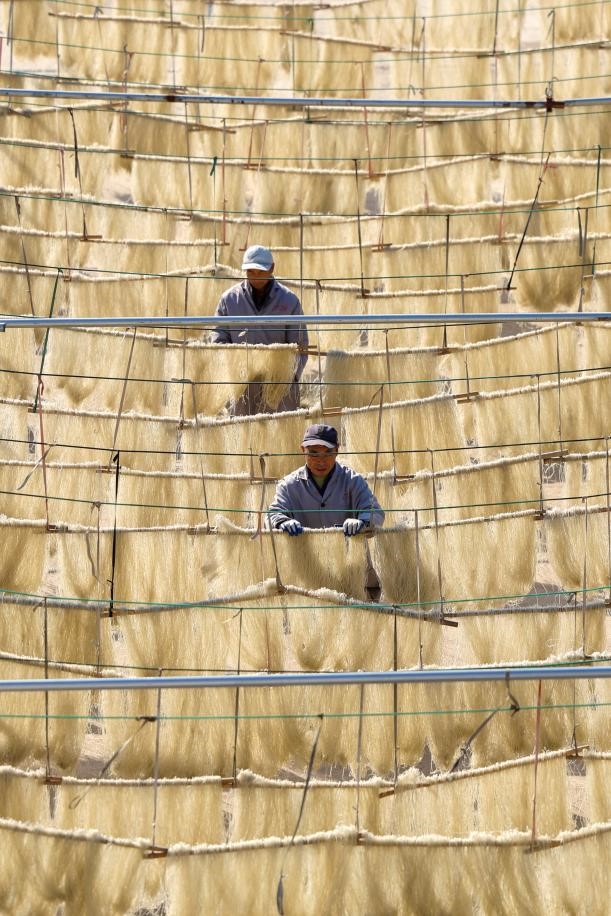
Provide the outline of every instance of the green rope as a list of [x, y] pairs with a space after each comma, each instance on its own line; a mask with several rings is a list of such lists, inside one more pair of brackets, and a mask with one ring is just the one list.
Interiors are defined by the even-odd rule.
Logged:
[[[184, 207], [166, 207], [98, 200], [76, 196], [63, 196], [59, 194], [24, 193], [20, 189], [19, 198], [27, 200], [46, 200], [66, 204], [107, 208], [173, 215], [177, 214], [181, 215], [186, 212]], [[294, 226], [298, 227], [298, 220], [293, 213], [274, 211], [258, 211], [210, 209], [192, 208], [187, 212], [204, 217], [209, 216], [261, 217], [282, 218], [289, 217], [294, 220]], [[463, 217], [471, 219], [478, 217], [517, 215], [530, 212], [529, 206], [514, 208], [494, 208], [482, 210], [467, 210], [451, 214], [453, 220]], [[448, 214], [442, 211], [432, 213], [385, 213], [384, 220], [422, 217], [429, 220], [433, 218], [446, 219]], [[347, 219], [356, 219], [356, 214], [344, 214], [340, 217], [336, 215], [329, 219], [329, 213], [314, 212], [307, 215], [313, 220], [323, 219], [331, 225], [340, 224]], [[543, 204], [538, 212], [548, 214], [552, 213], [575, 212], [575, 205], [559, 206], [550, 206]], [[121, 275], [148, 276], [165, 278], [166, 274], [150, 274], [109, 271], [79, 267], [72, 270], [98, 272], [108, 272]], [[611, 204], [598, 204], [588, 208], [593, 211], [610, 208]], [[0, 197], [14, 197], [16, 192], [0, 189]], [[0, 260], [0, 263], [22, 265], [20, 261]], [[172, 274], [170, 278], [184, 279], [184, 274]], [[222, 280], [226, 282], [230, 278], [204, 277], [199, 278]], [[368, 216], [367, 220], [380, 219], [381, 214]]]
[[[515, 712], [515, 706], [484, 708], [479, 707], [458, 709], [360, 712], [328, 712], [260, 714], [239, 714], [159, 715], [160, 721], [223, 721], [248, 720], [260, 721], [269, 720], [296, 720], [319, 719], [322, 714], [326, 719], [385, 718], [449, 715], [487, 714], [493, 712]], [[47, 720], [45, 719], [100, 721], [139, 721], [140, 716], [96, 714], [94, 717], [86, 714], [54, 714], [0, 713], [0, 719]], [[567, 709], [573, 710], [582, 708], [597, 709], [611, 706], [611, 702], [595, 703], [568, 703], [564, 704], [520, 705], [520, 711]]]
[[[72, 273], [87, 274], [100, 274], [138, 279], [165, 279], [178, 280], [186, 278], [220, 282], [219, 280], [225, 283], [232, 278], [211, 276], [190, 271], [169, 274], [138, 271], [127, 271], [112, 269], [87, 267], [71, 268]], [[444, 273], [398, 274], [384, 275], [380, 274], [364, 275], [361, 279], [373, 281], [390, 280], [439, 280], [449, 278], [459, 280], [465, 275], [458, 272], [448, 274]], [[558, 265], [541, 265], [533, 267], [515, 267], [514, 274], [543, 272], [582, 268], [581, 262]], [[506, 276], [507, 268], [484, 271], [470, 271], [469, 278], [476, 278]], [[65, 271], [71, 269], [64, 266], [30, 263], [29, 269]], [[355, 282], [355, 276], [326, 276], [323, 283], [342, 282]], [[11, 267], [23, 266], [23, 262], [4, 259], [0, 259], [0, 263]], [[298, 283], [300, 278], [283, 276], [284, 282]], [[611, 266], [611, 261], [597, 261], [597, 268]], [[312, 282], [317, 278], [305, 276], [306, 281]], [[363, 326], [367, 325], [367, 316], [363, 315]]]
[[[142, 48], [132, 52], [143, 58], [150, 57], [164, 61], [169, 60], [234, 62], [260, 64], [261, 58], [233, 57], [226, 55], [212, 55], [146, 50]], [[124, 48], [117, 48], [67, 42], [56, 42], [32, 38], [15, 36], [11, 40], [16, 43], [107, 54], [125, 55]], [[422, 52], [417, 49], [411, 52], [398, 52], [391, 57], [372, 60], [371, 56], [357, 59], [335, 58], [324, 59], [323, 63], [330, 66], [347, 65], [352, 66], [364, 64], [407, 62], [414, 60], [422, 61]], [[319, 96], [328, 93], [344, 92], [358, 95], [379, 90], [377, 86], [359, 86], [337, 87], [333, 89], [307, 86], [296, 86], [289, 88], [274, 88], [273, 94], [287, 93], [291, 96], [302, 93], [311, 93]], [[427, 85], [427, 93], [439, 90], [467, 88], [471, 89], [492, 88], [497, 90], [506, 86], [515, 89], [515, 79], [504, 82], [466, 83]], [[487, 49], [455, 54], [432, 53], [424, 56], [425, 62], [460, 61], [481, 57]], [[260, 87], [230, 85], [205, 85], [206, 91], [221, 91], [233, 95], [246, 93], [260, 94]], [[554, 77], [555, 83], [608, 79], [609, 73], [582, 76]], [[502, 53], [503, 58], [515, 54], [550, 53], [551, 48], [544, 46], [536, 49], [512, 49]], [[599, 43], [584, 46], [578, 43], [569, 43], [565, 45], [556, 46], [555, 51], [578, 49], [599, 50]], [[414, 85], [385, 87], [385, 92], [406, 93], [414, 89]], [[537, 80], [521, 81], [521, 87], [547, 85], [548, 79], [542, 78]], [[294, 64], [321, 64], [320, 58], [295, 58]], [[262, 62], [268, 64], [287, 64], [284, 58], [265, 58]]]
[[[352, 163], [356, 159], [365, 163], [378, 161], [387, 162], [420, 162], [423, 158], [422, 154], [401, 153], [396, 155], [386, 155], [361, 157], [348, 154], [341, 156], [279, 156], [265, 155], [257, 156], [257, 160], [263, 164], [272, 162], [348, 162]], [[602, 146], [597, 144], [596, 147], [560, 147], [549, 150], [540, 148], [531, 150], [515, 150], [500, 155], [509, 157], [513, 159], [520, 157], [540, 157], [548, 152], [556, 156], [574, 154], [596, 153], [597, 168], [600, 155], [611, 150], [611, 146]], [[488, 157], [489, 151], [479, 153], [450, 155], [446, 153], [427, 153], [427, 161], [448, 160], [448, 166], [463, 162], [467, 163], [472, 162], [475, 156]], [[199, 162], [211, 165], [210, 177], [214, 174], [218, 165], [218, 155], [197, 157], [192, 154], [189, 158], [190, 163]], [[88, 112], [109, 113], [109, 109], [101, 109], [96, 106], [72, 108], [74, 114], [81, 112]], [[27, 142], [27, 138], [15, 138], [6, 137], [0, 138], [0, 142], [6, 145], [16, 142], [22, 147]], [[128, 109], [123, 113], [146, 119], [155, 117], [144, 111], [133, 109]], [[104, 148], [85, 150], [105, 154], [122, 154], [124, 149], [113, 149]], [[244, 156], [227, 156], [223, 157], [225, 163], [237, 163], [241, 165], [246, 161]], [[48, 105], [35, 99], [28, 105], [28, 109], [39, 107], [45, 114], [48, 110]], [[148, 153], [141, 155], [172, 161], [178, 158], [185, 159], [187, 157], [176, 157], [160, 154]], [[363, 121], [342, 120], [340, 124], [362, 127]], [[546, 211], [558, 209], [565, 209], [574, 212], [574, 207], [546, 207]], [[571, 110], [556, 117], [569, 117], [575, 111]], [[39, 144], [32, 141], [32, 148], [48, 148]], [[593, 112], [597, 114], [608, 114], [611, 109]], [[63, 106], [54, 106], [54, 112], [65, 110]], [[78, 199], [71, 195], [66, 201], [73, 203]], [[168, 120], [173, 124], [178, 125], [178, 121], [168, 116]], [[382, 126], [388, 127], [388, 121], [381, 122]], [[468, 119], [459, 123], [471, 123]], [[27, 199], [28, 194], [19, 194]], [[139, 205], [126, 205], [135, 206], [140, 209]], [[180, 122], [182, 127], [185, 122]], [[15, 196], [13, 191], [10, 196]], [[185, 212], [183, 207], [180, 212]], [[434, 213], [429, 216], [439, 215]], [[372, 123], [368, 118], [368, 124]], [[522, 212], [513, 210], [510, 212]]]
[[[105, 500], [96, 499], [96, 505], [129, 508], [198, 511], [203, 513], [210, 512], [233, 513], [258, 513], [258, 507], [244, 507], [232, 508], [221, 506], [208, 506], [181, 504], [162, 504]], [[439, 511], [452, 511], [458, 509], [474, 509], [491, 507], [540, 506], [540, 497], [533, 497], [529, 499], [520, 499], [482, 502], [467, 504], [450, 504], [437, 506]], [[52, 501], [91, 506], [93, 500], [74, 497], [67, 497], [0, 489], [0, 495], [7, 495], [27, 499], [45, 499]], [[383, 507], [385, 514], [415, 512], [430, 512], [435, 507], [431, 506], [412, 506], [408, 509], [402, 508], [389, 508]], [[551, 503], [581, 500], [582, 496], [548, 496], [544, 501]], [[588, 493], [588, 499], [594, 499], [607, 496], [606, 491], [601, 493]], [[334, 512], [339, 510], [335, 509], [320, 508], [321, 513]], [[348, 506], [345, 511], [351, 511]], [[300, 512], [295, 508], [294, 513]]]
[[[452, 599], [451, 604], [477, 603], [493, 601], [512, 601], [525, 599], [550, 598], [560, 596], [568, 597], [605, 591], [610, 587], [608, 583], [604, 585], [567, 590], [563, 589], [544, 592], [484, 596], [477, 598], [472, 597]], [[167, 602], [115, 601], [115, 607], [119, 615], [121, 608], [159, 608], [170, 611], [188, 609], [232, 610], [239, 611], [245, 609], [245, 603], [234, 605], [225, 602], [213, 603], [204, 600], [192, 602]], [[0, 588], [0, 595], [4, 594], [19, 597], [40, 599], [44, 597], [49, 607], [53, 607], [53, 602], [77, 602], [83, 605], [90, 603], [100, 604], [99, 598], [38, 595], [40, 594]], [[439, 600], [395, 603], [387, 605], [380, 602], [374, 606], [379, 609], [401, 609], [437, 608]], [[352, 603], [348, 605], [338, 604], [326, 604], [316, 605], [317, 609], [343, 608], [345, 610], [371, 609], [371, 603]], [[272, 605], [246, 609], [256, 611], [284, 610], [284, 608]], [[312, 603], [301, 605], [292, 605], [290, 609], [312, 609]]]

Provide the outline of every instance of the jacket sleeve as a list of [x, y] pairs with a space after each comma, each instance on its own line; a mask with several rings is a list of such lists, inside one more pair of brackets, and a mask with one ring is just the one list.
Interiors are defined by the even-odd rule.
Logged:
[[274, 498], [267, 511], [268, 524], [272, 528], [277, 529], [281, 523], [289, 519], [296, 517], [291, 509], [290, 486], [284, 479], [278, 482]]
[[[287, 342], [297, 344], [301, 349], [305, 351], [308, 345], [308, 337], [307, 326], [305, 324], [294, 325], [287, 328]], [[308, 353], [302, 351], [299, 355], [294, 379], [299, 380], [302, 374], [308, 358]], [[302, 305], [297, 297], [295, 306], [291, 313], [294, 315], [303, 315]]]
[[353, 491], [352, 497], [354, 504], [353, 513], [370, 527], [380, 527], [384, 524], [385, 515], [377, 499], [362, 476], [358, 474], [354, 476], [352, 483]]
[[[211, 337], [211, 343], [231, 343], [231, 337], [229, 329], [225, 327], [218, 327], [213, 330]], [[215, 311], [215, 315], [220, 316], [227, 316], [227, 308], [223, 296], [218, 303]]]

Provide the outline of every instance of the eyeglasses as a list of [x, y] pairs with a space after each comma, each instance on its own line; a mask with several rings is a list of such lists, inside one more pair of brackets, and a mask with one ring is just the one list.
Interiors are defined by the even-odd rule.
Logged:
[[316, 451], [306, 448], [304, 450], [304, 454], [309, 457], [325, 458], [329, 458], [335, 456], [338, 450], [334, 449], [323, 451]]

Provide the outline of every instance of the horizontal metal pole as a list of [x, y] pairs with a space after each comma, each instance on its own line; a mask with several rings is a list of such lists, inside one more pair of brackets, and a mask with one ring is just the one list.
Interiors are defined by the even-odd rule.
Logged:
[[0, 96], [19, 98], [76, 99], [123, 103], [127, 101], [197, 103], [229, 105], [286, 106], [299, 108], [320, 107], [379, 108], [424, 109], [428, 108], [473, 109], [546, 109], [607, 104], [611, 101], [610, 96], [575, 98], [555, 101], [546, 97], [532, 100], [514, 99], [498, 100], [474, 99], [425, 99], [344, 97], [270, 96], [219, 95], [184, 92], [169, 89], [164, 92], [70, 90], [0, 87]]
[[185, 676], [118, 678], [65, 678], [0, 680], [0, 692], [40, 692], [106, 690], [125, 690], [171, 688], [197, 689], [204, 688], [225, 689], [230, 688], [340, 685], [428, 683], [482, 681], [580, 679], [605, 678], [611, 677], [611, 666], [540, 666], [509, 668], [493, 668], [421, 669], [390, 671], [309, 672], [270, 674], [262, 673], [201, 676]]
[[562, 322], [611, 321], [611, 312], [574, 312], [550, 313], [533, 312], [515, 313], [506, 312], [458, 313], [371, 314], [333, 315], [242, 316], [147, 316], [95, 317], [44, 317], [38, 318], [22, 316], [0, 318], [0, 332], [17, 327], [48, 328], [137, 327], [223, 327], [228, 328], [297, 326], [303, 324], [319, 326], [330, 325], [355, 325], [361, 327], [392, 324], [411, 325], [429, 325], [472, 324], [506, 322], [558, 323]]

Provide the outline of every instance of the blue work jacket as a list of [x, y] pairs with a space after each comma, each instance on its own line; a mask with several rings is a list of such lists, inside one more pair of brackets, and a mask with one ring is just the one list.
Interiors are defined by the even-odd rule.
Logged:
[[268, 510], [269, 524], [277, 529], [284, 520], [295, 518], [306, 528], [327, 528], [342, 525], [347, 518], [361, 518], [366, 524], [378, 527], [384, 523], [384, 513], [364, 478], [352, 469], [336, 463], [322, 495], [305, 465], [288, 475], [278, 482], [275, 496]]
[[[272, 277], [271, 287], [264, 304], [260, 311], [256, 308], [251, 292], [250, 285], [246, 279], [227, 290], [220, 298], [215, 314], [219, 316], [252, 316], [252, 317], [281, 315], [302, 315], [303, 311], [299, 298], [290, 290]], [[261, 344], [265, 345], [283, 343], [296, 344], [304, 350], [308, 345], [308, 335], [306, 325], [282, 325], [279, 321], [278, 325], [262, 327], [217, 327], [211, 336], [214, 343], [244, 344]], [[307, 360], [307, 353], [300, 353], [295, 378], [300, 378]]]

